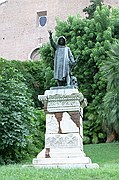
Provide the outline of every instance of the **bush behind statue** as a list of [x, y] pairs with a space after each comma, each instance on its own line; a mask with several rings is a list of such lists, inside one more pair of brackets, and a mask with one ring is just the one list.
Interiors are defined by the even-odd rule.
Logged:
[[[89, 14], [88, 18], [83, 19], [78, 16], [71, 16], [65, 21], [57, 20], [56, 33], [56, 38], [60, 36], [65, 36], [68, 48], [69, 46], [75, 59], [80, 53], [80, 58], [75, 67], [73, 72], [77, 79], [79, 89], [87, 99], [88, 103], [87, 107], [84, 111], [84, 118], [87, 122], [84, 128], [84, 136], [88, 136], [89, 141], [86, 140], [86, 142], [94, 143], [103, 142], [105, 141], [105, 134], [106, 128], [102, 127], [103, 120], [102, 115], [106, 115], [104, 111], [103, 104], [103, 99], [107, 91], [107, 82], [101, 71], [101, 67], [105, 61], [109, 61], [109, 54], [111, 46], [119, 36], [118, 29], [119, 29], [119, 25], [118, 21], [119, 17], [119, 10], [115, 8], [111, 8], [111, 9], [107, 6], [103, 5], [101, 2], [97, 1], [93, 2], [91, 1], [92, 5], [84, 10]], [[41, 56], [44, 61], [48, 66], [52, 67], [53, 62], [52, 61], [52, 56], [53, 54], [49, 47], [48, 43], [47, 45], [42, 47], [40, 51], [41, 52]]]
[[[43, 144], [43, 135], [41, 130], [40, 132], [40, 128], [45, 130], [43, 118], [44, 119], [45, 119], [42, 112], [37, 111], [34, 107], [34, 105], [33, 101], [31, 97], [31, 93], [29, 93], [27, 85], [24, 83], [25, 79], [21, 73], [14, 67], [9, 66], [10, 63], [6, 63], [2, 60], [0, 63], [1, 68], [0, 75], [0, 157], [1, 155], [0, 163], [7, 163], [18, 162], [20, 161], [27, 156], [28, 156], [28, 153], [33, 154], [36, 150], [38, 153], [38, 148], [42, 148]], [[35, 137], [39, 137], [40, 141], [40, 143], [36, 141]], [[41, 127], [40, 125], [41, 122]]]

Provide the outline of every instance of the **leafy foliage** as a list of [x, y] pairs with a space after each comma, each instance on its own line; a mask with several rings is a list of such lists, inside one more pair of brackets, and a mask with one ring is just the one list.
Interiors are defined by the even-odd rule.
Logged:
[[41, 151], [44, 146], [45, 132], [45, 127], [46, 123], [45, 121], [46, 117], [45, 119], [45, 114], [44, 110], [35, 109], [35, 118], [33, 119], [32, 120], [33, 127], [32, 132], [32, 136], [31, 134], [33, 146], [31, 148], [31, 144], [29, 144], [30, 147], [28, 148], [32, 150], [32, 154], [35, 155], [33, 154], [37, 155], [38, 152], [39, 154], [40, 149]]
[[27, 86], [22, 82], [23, 80], [23, 76], [19, 73], [18, 73], [16, 69], [12, 68], [8, 68], [10, 69], [2, 69], [0, 75], [0, 154], [3, 158], [7, 159], [19, 159], [21, 155], [22, 157], [21, 150], [24, 149], [27, 143], [27, 137], [29, 136], [30, 126], [29, 128], [30, 120], [33, 115], [33, 103], [31, 99], [30, 100], [30, 95], [27, 90]]
[[[95, 1], [96, 7], [93, 10], [93, 16], [90, 16], [90, 18], [81, 19], [79, 15], [74, 17], [69, 17], [66, 21], [62, 21], [58, 19], [57, 20], [55, 39], [62, 35], [66, 37], [67, 41], [67, 46], [69, 46], [75, 58], [80, 54], [80, 58], [75, 67], [73, 72], [77, 78], [79, 86], [79, 89], [84, 95], [87, 99], [89, 104], [86, 110], [84, 119], [88, 121], [89, 127], [89, 131], [90, 131], [92, 124], [100, 128], [92, 129], [91, 142], [100, 142], [100, 139], [98, 137], [98, 132], [103, 133], [102, 126], [102, 117], [99, 115], [103, 113], [103, 108], [102, 104], [106, 91], [106, 81], [99, 70], [103, 62], [108, 61], [109, 57], [109, 53], [111, 45], [115, 40], [118, 36], [116, 23], [119, 18], [119, 11], [116, 9], [111, 9], [107, 6], [102, 5], [101, 1]], [[47, 59], [52, 56], [52, 51], [47, 50], [48, 44], [46, 48], [45, 45], [41, 50], [41, 56], [45, 61], [50, 63], [50, 60]], [[93, 140], [93, 134], [96, 134], [97, 140]], [[50, 65], [49, 63], [48, 66], [52, 67], [52, 60]], [[100, 2], [100, 6], [96, 6], [99, 4]], [[84, 130], [84, 136], [85, 134], [85, 128]]]
[[[7, 163], [18, 162], [22, 160], [22, 159], [30, 156], [39, 152], [39, 149], [42, 149], [44, 144], [45, 119], [45, 116], [43, 112], [38, 110], [34, 108], [34, 104], [33, 102], [32, 95], [29, 90], [27, 84], [28, 82], [20, 72], [20, 67], [22, 72], [23, 72], [22, 65], [21, 67], [22, 62], [13, 62], [4, 60], [0, 60], [0, 68], [1, 66], [0, 73], [0, 158], [0, 163]], [[19, 65], [16, 70], [16, 65]]]
[[116, 130], [119, 136], [119, 41], [117, 41], [112, 47], [110, 52], [109, 53], [110, 58], [106, 61], [104, 62], [101, 68], [101, 72], [102, 72], [107, 81], [107, 91], [103, 99], [104, 103], [103, 102], [104, 111], [103, 115], [105, 116], [104, 121], [109, 129], [112, 131]]
[[98, 7], [99, 5], [100, 9], [103, 3], [103, 0], [91, 0], [89, 1], [93, 4], [89, 5], [89, 7], [84, 8], [83, 11], [84, 12], [87, 14], [88, 14], [88, 18], [90, 19], [94, 16], [94, 12], [95, 12], [97, 5]]
[[18, 61], [12, 60], [14, 61], [9, 61], [2, 59], [0, 61], [0, 65], [1, 69], [6, 68], [14, 67], [18, 71], [15, 73], [19, 72], [23, 75], [24, 79], [23, 78], [23, 82], [27, 85], [29, 93], [33, 94], [32, 95], [33, 100], [36, 108], [43, 105], [38, 101], [38, 96], [39, 94], [43, 94], [45, 90], [45, 84], [44, 82], [46, 81], [45, 78], [46, 69], [42, 61], [23, 61], [25, 62]]

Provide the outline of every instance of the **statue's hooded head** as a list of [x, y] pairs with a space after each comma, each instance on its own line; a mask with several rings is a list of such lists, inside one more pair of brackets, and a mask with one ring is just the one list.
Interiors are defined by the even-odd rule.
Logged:
[[66, 42], [66, 38], [64, 36], [60, 36], [58, 40], [58, 45], [65, 46]]

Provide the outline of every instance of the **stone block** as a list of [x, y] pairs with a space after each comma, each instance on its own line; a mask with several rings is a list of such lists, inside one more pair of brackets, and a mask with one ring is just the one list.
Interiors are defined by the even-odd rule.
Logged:
[[78, 92], [78, 89], [74, 89], [63, 87], [57, 87], [50, 90], [45, 91], [45, 94], [43, 95], [38, 96], [39, 100], [42, 100], [44, 103], [44, 107], [46, 114], [46, 126], [45, 143], [45, 147], [37, 156], [37, 158], [33, 159], [33, 165], [34, 167], [45, 168], [96, 168], [100, 167], [96, 164], [92, 164], [91, 159], [85, 155], [84, 151], [83, 150], [83, 124], [82, 120], [83, 116], [83, 109], [87, 104], [87, 102], [81, 93]]
[[57, 119], [56, 120], [55, 114], [51, 113], [53, 114], [46, 114], [46, 134], [51, 134], [56, 133], [54, 134], [58, 133], [59, 129], [59, 125]]
[[[50, 158], [73, 158], [82, 157], [86, 157], [85, 153], [79, 148], [52, 148], [50, 149], [49, 150], [49, 154]], [[37, 156], [37, 158], [45, 158], [45, 155], [46, 149], [43, 149]]]
[[[55, 164], [57, 165], [51, 164], [41, 164], [35, 165], [37, 164], [32, 165], [33, 166], [31, 167], [40, 168], [48, 168], [46, 169], [53, 168], [68, 169], [80, 169], [78, 168], [83, 169], [85, 168], [92, 169], [92, 168], [95, 169], [99, 168], [99, 165], [95, 163], [90, 163], [88, 164]], [[31, 165], [29, 166], [30, 168], [31, 166]]]
[[74, 89], [70, 88], [68, 89], [64, 87], [65, 88], [60, 89], [50, 90], [46, 90], [44, 95], [39, 95], [38, 98], [40, 101], [45, 101], [43, 102], [47, 103], [47, 111], [50, 112], [57, 112], [74, 111], [80, 111], [81, 106], [83, 103], [83, 109], [87, 104], [87, 102], [83, 95], [83, 94], [78, 92], [78, 89]]
[[51, 165], [64, 164], [87, 164], [91, 163], [91, 159], [88, 157], [79, 157], [75, 158], [39, 158], [33, 159], [33, 164], [35, 165], [39, 165], [37, 164], [42, 165], [49, 165], [53, 164]]
[[[46, 114], [46, 134], [61, 133], [79, 133], [80, 120], [80, 116], [79, 115], [79, 119], [78, 121], [75, 117], [75, 119], [71, 119], [73, 118], [68, 114], [70, 113], [65, 112], [64, 113], [60, 114], [62, 113], [56, 113]], [[76, 121], [74, 120], [76, 119]]]

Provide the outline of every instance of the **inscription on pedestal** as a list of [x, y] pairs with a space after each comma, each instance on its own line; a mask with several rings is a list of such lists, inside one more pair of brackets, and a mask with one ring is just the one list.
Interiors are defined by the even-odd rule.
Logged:
[[59, 95], [49, 95], [48, 98], [47, 111], [50, 112], [61, 112], [68, 111], [79, 110], [80, 105], [80, 101], [84, 100], [83, 99], [83, 95], [81, 93], [80, 95], [74, 94], [72, 96], [70, 95], [61, 95], [57, 94]]
[[74, 134], [76, 133], [71, 133], [69, 134], [58, 134], [60, 135], [56, 134], [47, 134], [45, 137], [45, 147], [48, 148], [67, 148], [80, 147], [82, 142], [82, 140], [78, 133]]
[[[56, 94], [50, 95], [50, 93], [52, 94], [51, 92], [53, 91], [49, 90], [49, 94], [48, 95], [48, 91], [46, 95], [39, 95], [38, 98], [40, 101], [44, 102], [45, 106], [45, 109], [49, 112], [57, 112], [74, 111], [80, 111], [79, 109], [82, 104], [84, 108], [87, 104], [87, 102], [82, 93], [77, 93], [77, 89], [76, 92], [76, 94], [74, 90], [73, 89], [73, 94], [72, 92], [71, 94], [72, 90], [70, 90], [70, 94], [69, 95], [69, 91], [68, 89], [68, 94]], [[60, 90], [59, 91], [60, 93]]]

